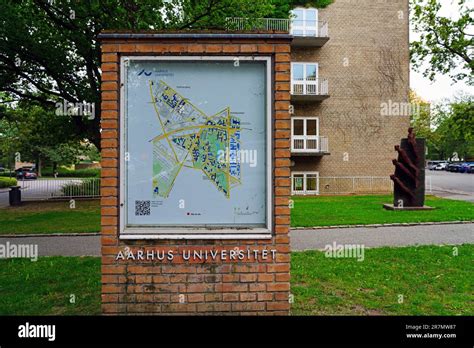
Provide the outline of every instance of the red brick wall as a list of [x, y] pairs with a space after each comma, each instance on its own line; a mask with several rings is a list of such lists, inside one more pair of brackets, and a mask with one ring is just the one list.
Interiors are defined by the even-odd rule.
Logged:
[[[285, 315], [289, 313], [290, 277], [290, 254], [289, 239], [290, 211], [288, 206], [290, 193], [290, 117], [288, 112], [290, 97], [290, 39], [286, 37], [277, 38], [269, 37], [263, 38], [214, 38], [197, 40], [192, 38], [150, 39], [113, 39], [102, 37], [102, 102], [101, 106], [102, 144], [101, 204], [102, 223], [102, 309], [104, 314], [174, 313], [187, 314], [212, 314]], [[122, 55], [254, 55], [272, 56], [274, 65], [273, 90], [274, 178], [274, 219], [273, 238], [264, 240], [119, 240], [119, 114], [120, 56]], [[127, 246], [131, 251], [153, 249], [165, 250], [222, 249], [229, 250], [238, 247], [242, 249], [277, 249], [276, 259], [263, 262], [252, 259], [243, 261], [222, 261], [201, 263], [189, 262], [175, 256], [173, 262], [116, 260], [117, 252], [126, 250]]]

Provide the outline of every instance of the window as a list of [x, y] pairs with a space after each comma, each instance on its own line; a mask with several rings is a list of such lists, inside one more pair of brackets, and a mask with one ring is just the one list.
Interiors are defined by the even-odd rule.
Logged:
[[291, 34], [295, 36], [318, 36], [318, 9], [309, 8], [309, 9], [298, 8], [292, 11], [291, 10], [292, 15], [291, 30]]
[[313, 95], [318, 94], [318, 74], [319, 70], [318, 63], [292, 63], [291, 71], [292, 79], [292, 94], [303, 95]]
[[319, 118], [293, 117], [292, 120], [292, 152], [317, 152], [320, 150], [319, 137]]
[[292, 195], [296, 195], [319, 194], [319, 172], [292, 172]]

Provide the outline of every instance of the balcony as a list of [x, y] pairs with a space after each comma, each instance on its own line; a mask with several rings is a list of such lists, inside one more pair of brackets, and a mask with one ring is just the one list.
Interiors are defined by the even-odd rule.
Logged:
[[328, 79], [324, 78], [314, 78], [308, 77], [305, 79], [298, 79], [292, 78], [291, 85], [291, 101], [294, 102], [304, 103], [319, 102], [329, 98], [329, 88]]
[[319, 135], [319, 117], [305, 116], [301, 117], [291, 117], [291, 151], [293, 155], [310, 156], [320, 156], [329, 154], [328, 138]]
[[267, 18], [259, 18], [255, 19], [234, 17], [226, 19], [226, 30], [231, 31], [271, 31], [288, 33], [293, 36], [292, 46], [297, 47], [321, 47], [329, 40], [328, 25], [327, 21], [291, 19]]
[[291, 149], [292, 155], [299, 156], [320, 156], [329, 155], [328, 138], [324, 136], [296, 135], [292, 135], [291, 140]]
[[297, 47], [321, 47], [329, 40], [328, 29], [328, 22], [301, 20], [292, 20], [292, 24], [290, 26], [290, 33], [293, 37], [292, 46]]

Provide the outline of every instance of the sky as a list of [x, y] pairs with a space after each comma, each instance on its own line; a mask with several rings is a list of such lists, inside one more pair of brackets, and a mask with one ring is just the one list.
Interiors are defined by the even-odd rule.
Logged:
[[[435, 82], [431, 82], [428, 78], [423, 77], [422, 72], [415, 72], [412, 68], [410, 76], [410, 87], [420, 96], [424, 99], [433, 103], [439, 102], [446, 98], [451, 99], [455, 96], [457, 92], [469, 93], [474, 95], [474, 87], [466, 85], [465, 83], [459, 82], [453, 83], [452, 79], [449, 76], [437, 75]], [[458, 17], [458, 11], [457, 0], [441, 0], [443, 6], [439, 13], [440, 15], [453, 18]], [[416, 39], [418, 35], [411, 28], [410, 33], [410, 40]]]

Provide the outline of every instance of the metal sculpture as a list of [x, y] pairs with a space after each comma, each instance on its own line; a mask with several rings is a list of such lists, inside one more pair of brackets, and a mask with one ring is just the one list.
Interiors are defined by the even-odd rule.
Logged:
[[398, 208], [417, 207], [424, 207], [425, 193], [425, 139], [417, 139], [412, 128], [408, 128], [408, 137], [401, 140], [401, 144], [394, 147], [398, 154], [398, 159], [392, 161], [395, 166], [395, 173], [390, 177], [394, 183], [394, 202], [393, 206]]

